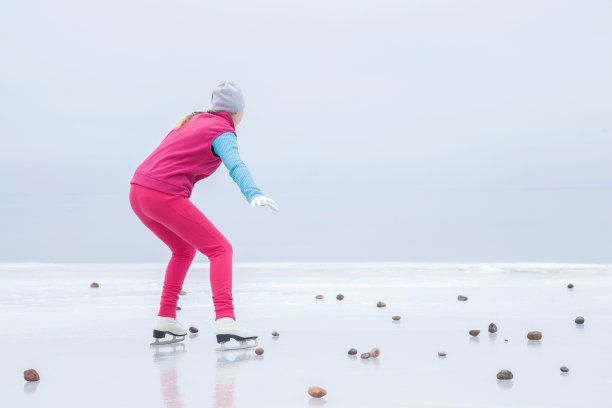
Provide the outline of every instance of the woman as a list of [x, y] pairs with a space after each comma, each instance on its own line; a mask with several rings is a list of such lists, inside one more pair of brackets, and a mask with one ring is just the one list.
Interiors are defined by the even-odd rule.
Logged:
[[[231, 175], [252, 207], [265, 205], [278, 212], [273, 200], [264, 196], [256, 185], [249, 171], [239, 156], [235, 128], [243, 117], [244, 99], [240, 89], [233, 81], [222, 81], [213, 90], [210, 110], [206, 112], [195, 112], [182, 118], [160, 144], [137, 169], [131, 181], [130, 198], [131, 207], [142, 222], [171, 249], [172, 255], [166, 271], [159, 312], [154, 323], [153, 337], [157, 340], [152, 344], [167, 344], [183, 340], [187, 332], [176, 319], [176, 306], [185, 276], [198, 250], [210, 259], [210, 277], [213, 301], [215, 309], [215, 333], [221, 350], [225, 349], [225, 343], [232, 338], [241, 342], [239, 348], [251, 347], [257, 344], [255, 332], [245, 328], [236, 322], [233, 310], [232, 287], [232, 246], [216, 228], [191, 202], [189, 198], [195, 183], [213, 174], [223, 161]], [[173, 340], [159, 342], [167, 334], [173, 335]], [[249, 346], [247, 340], [254, 340], [255, 344]]]

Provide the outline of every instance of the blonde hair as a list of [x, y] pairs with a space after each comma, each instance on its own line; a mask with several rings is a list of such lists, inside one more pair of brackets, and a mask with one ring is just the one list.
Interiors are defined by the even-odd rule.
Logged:
[[200, 114], [207, 113], [215, 114], [221, 112], [218, 110], [209, 110], [205, 111], [196, 111], [183, 117], [177, 122], [173, 128], [173, 130], [176, 130], [180, 128], [195, 116]]

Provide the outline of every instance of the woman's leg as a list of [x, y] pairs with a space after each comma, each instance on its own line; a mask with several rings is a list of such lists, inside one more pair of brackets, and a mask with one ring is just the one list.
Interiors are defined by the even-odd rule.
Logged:
[[235, 319], [232, 292], [232, 264], [233, 248], [229, 242], [197, 207], [188, 199], [184, 197], [174, 196], [174, 199], [169, 201], [169, 206], [172, 210], [165, 213], [162, 222], [183, 239], [191, 244], [200, 252], [207, 256], [210, 262], [210, 280], [213, 302], [215, 309], [215, 319], [230, 317]]
[[215, 309], [216, 319], [223, 317], [235, 318], [233, 309], [232, 286], [232, 260], [233, 250], [231, 245], [227, 240], [207, 218], [191, 202], [188, 198], [165, 194], [138, 186], [134, 187], [147, 190], [143, 193], [146, 197], [146, 214], [168, 229], [190, 245], [208, 257], [210, 261], [210, 279], [213, 301]]
[[133, 210], [141, 221], [159, 238], [171, 249], [172, 255], [166, 270], [159, 311], [158, 316], [169, 317], [175, 318], [178, 298], [187, 272], [195, 256], [196, 252], [194, 247], [157, 221], [145, 214], [143, 204], [145, 209], [150, 202], [150, 198], [146, 194], [142, 194], [140, 190], [132, 189], [130, 193], [130, 200]]

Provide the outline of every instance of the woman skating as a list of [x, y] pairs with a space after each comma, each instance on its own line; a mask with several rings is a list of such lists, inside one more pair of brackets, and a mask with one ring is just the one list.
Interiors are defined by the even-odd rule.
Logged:
[[[244, 98], [238, 86], [233, 81], [221, 81], [212, 92], [211, 107], [207, 112], [195, 112], [182, 118], [156, 149], [145, 160], [137, 169], [131, 181], [130, 198], [131, 207], [142, 222], [172, 250], [172, 256], [166, 270], [159, 312], [155, 320], [153, 334], [157, 345], [183, 340], [187, 332], [176, 319], [176, 306], [185, 276], [198, 250], [210, 259], [210, 278], [215, 314], [215, 333], [222, 350], [231, 337], [241, 342], [239, 349], [256, 345], [256, 334], [236, 322], [233, 309], [232, 288], [232, 246], [216, 228], [191, 202], [189, 198], [195, 183], [213, 174], [222, 162], [228, 169], [231, 175], [252, 207], [266, 205], [278, 212], [273, 200], [264, 196], [255, 183], [249, 171], [238, 154], [237, 139], [235, 128], [243, 118]], [[159, 342], [167, 334], [174, 335], [172, 340]], [[255, 344], [247, 344], [247, 340], [255, 340]]]

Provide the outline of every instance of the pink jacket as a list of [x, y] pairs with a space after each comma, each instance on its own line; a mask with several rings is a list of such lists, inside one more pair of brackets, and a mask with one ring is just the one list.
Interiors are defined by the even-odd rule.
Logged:
[[150, 188], [164, 193], [189, 197], [196, 182], [213, 174], [223, 161], [213, 154], [212, 142], [218, 136], [227, 132], [235, 133], [235, 127], [231, 116], [226, 112], [220, 112], [215, 114], [206, 113], [195, 116], [180, 128], [169, 133], [160, 144], [144, 161], [136, 170], [130, 183]]

